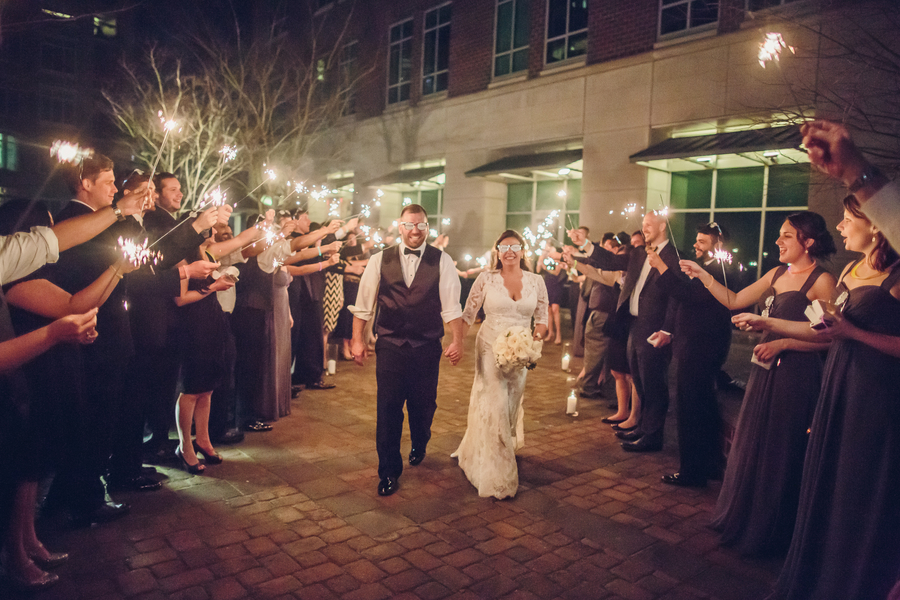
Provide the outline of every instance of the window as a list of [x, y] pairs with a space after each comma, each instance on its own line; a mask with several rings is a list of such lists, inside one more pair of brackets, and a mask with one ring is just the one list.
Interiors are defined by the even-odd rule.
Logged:
[[588, 0], [548, 0], [546, 56], [546, 63], [550, 64], [586, 54], [587, 50]]
[[710, 25], [717, 23], [718, 19], [718, 0], [660, 0], [659, 35], [664, 36], [694, 30], [701, 28], [708, 29]]
[[17, 170], [17, 160], [18, 156], [16, 139], [12, 136], [4, 133], [0, 133], [0, 169], [12, 170], [13, 171]]
[[96, 37], [111, 38], [116, 37], [117, 31], [117, 23], [115, 18], [111, 18], [99, 16], [94, 16], [94, 27], [93, 32]]
[[448, 81], [449, 51], [451, 8], [450, 3], [425, 12], [425, 21], [423, 47], [423, 73], [422, 94], [427, 95], [446, 90]]
[[75, 48], [56, 44], [46, 43], [41, 44], [41, 65], [42, 69], [70, 75], [74, 75], [76, 70], [76, 52]]
[[408, 100], [410, 92], [411, 59], [412, 45], [413, 19], [409, 19], [391, 27], [390, 32], [388, 76], [388, 95], [387, 99], [388, 105]]
[[39, 100], [40, 106], [40, 116], [41, 120], [58, 123], [74, 123], [76, 110], [75, 100], [72, 94], [59, 90], [52, 90], [42, 89]]
[[807, 208], [809, 181], [809, 164], [799, 164], [681, 172], [671, 172], [670, 227], [679, 249], [689, 249], [695, 241], [697, 225], [714, 221], [721, 225], [728, 237], [726, 247], [733, 255], [735, 266], [742, 265], [742, 270], [757, 278], [779, 263], [775, 243], [781, 225], [789, 214]]
[[355, 113], [355, 99], [354, 88], [358, 74], [358, 42], [355, 40], [348, 43], [342, 48], [339, 67], [341, 76], [341, 93], [344, 101], [343, 114], [346, 115]]
[[747, 11], [758, 11], [787, 4], [795, 0], [747, 0]]
[[527, 69], [530, 25], [530, 0], [498, 0], [497, 8], [494, 71], [494, 77], [499, 77]]
[[[569, 243], [565, 231], [578, 226], [581, 194], [581, 180], [573, 178], [543, 180], [509, 183], [507, 187], [507, 208], [506, 227], [523, 233], [526, 227], [536, 235], [540, 225], [549, 221], [549, 231], [556, 238], [555, 245], [559, 246], [562, 241]], [[550, 213], [557, 211], [556, 218], [550, 219]]]

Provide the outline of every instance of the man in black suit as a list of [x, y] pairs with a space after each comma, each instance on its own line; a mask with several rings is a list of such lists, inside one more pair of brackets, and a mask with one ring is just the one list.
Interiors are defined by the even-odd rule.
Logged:
[[405, 404], [407, 409], [412, 447], [409, 457], [410, 465], [416, 466], [424, 459], [436, 405], [438, 377], [445, 323], [449, 324], [454, 339], [444, 353], [455, 366], [462, 356], [463, 332], [459, 277], [449, 255], [425, 243], [428, 233], [427, 213], [420, 205], [412, 204], [403, 208], [399, 221], [402, 243], [388, 248], [370, 258], [360, 282], [356, 304], [349, 308], [354, 315], [351, 353], [358, 364], [363, 365], [368, 352], [364, 332], [367, 322], [374, 317], [376, 304], [379, 312], [375, 327], [378, 337], [376, 348], [377, 413], [376, 444], [379, 460], [379, 495], [386, 496], [396, 492], [403, 465], [400, 449]]
[[[656, 255], [651, 255], [651, 265], [660, 272], [659, 283], [662, 290], [677, 300], [677, 311], [672, 349], [676, 367], [676, 411], [680, 458], [680, 471], [662, 477], [663, 482], [671, 485], [704, 487], [708, 478], [720, 478], [725, 458], [721, 446], [721, 421], [716, 394], [716, 378], [728, 355], [731, 338], [731, 314], [727, 307], [718, 302], [698, 279], [690, 279], [679, 270], [672, 269]], [[722, 232], [716, 222], [698, 226], [694, 248], [697, 262], [721, 284], [726, 285], [723, 263], [713, 258], [713, 251], [721, 248]]]
[[603, 270], [626, 270], [626, 275], [616, 308], [616, 318], [631, 322], [628, 344], [629, 366], [641, 406], [640, 423], [634, 431], [616, 433], [623, 441], [623, 450], [635, 452], [661, 451], [663, 444], [663, 431], [669, 402], [667, 374], [671, 354], [669, 346], [674, 325], [675, 304], [658, 284], [659, 273], [650, 266], [650, 254], [657, 254], [671, 269], [678, 269], [678, 253], [668, 241], [666, 216], [649, 211], [643, 218], [642, 231], [646, 244], [643, 248], [635, 248], [629, 256], [617, 255], [597, 245], [588, 243], [583, 249], [586, 258], [572, 255], [571, 248], [567, 252], [568, 256]]

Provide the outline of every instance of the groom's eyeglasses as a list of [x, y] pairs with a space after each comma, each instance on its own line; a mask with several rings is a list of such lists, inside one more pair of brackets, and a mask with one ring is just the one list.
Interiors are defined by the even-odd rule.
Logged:
[[426, 222], [415, 223], [409, 222], [400, 222], [400, 224], [406, 231], [411, 231], [416, 228], [420, 231], [426, 231], [428, 228], [428, 223]]
[[518, 252], [522, 250], [522, 245], [518, 244], [508, 245], [498, 245], [498, 249], [502, 254], [510, 250], [514, 252]]

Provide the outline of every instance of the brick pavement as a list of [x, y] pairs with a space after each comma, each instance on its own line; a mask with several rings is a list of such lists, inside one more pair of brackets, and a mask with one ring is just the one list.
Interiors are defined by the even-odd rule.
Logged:
[[[305, 391], [293, 404], [292, 415], [279, 421], [271, 433], [249, 434], [242, 445], [219, 448], [226, 463], [208, 468], [206, 476], [194, 477], [174, 469], [160, 469], [168, 478], [163, 491], [126, 496], [134, 510], [127, 518], [89, 530], [69, 530], [58, 520], [41, 521], [43, 539], [51, 549], [69, 551], [73, 558], [59, 571], [61, 583], [38, 597], [68, 599], [128, 599], [346, 598], [350, 600], [470, 598], [676, 600], [698, 598], [749, 600], [763, 597], [777, 574], [779, 562], [747, 561], [717, 545], [717, 537], [706, 527], [718, 493], [718, 483], [702, 491], [661, 485], [660, 476], [677, 468], [675, 440], [670, 431], [663, 453], [640, 455], [624, 453], [601, 418], [609, 414], [605, 401], [581, 401], [577, 418], [564, 415], [567, 374], [558, 369], [561, 348], [549, 344], [537, 369], [528, 375], [525, 446], [519, 453], [520, 489], [514, 500], [481, 499], [450, 456], [463, 435], [473, 368], [474, 330], [467, 340], [468, 353], [459, 367], [443, 366], [432, 440], [423, 464], [406, 468], [397, 494], [382, 499], [376, 492], [374, 360], [364, 368], [340, 362], [334, 391]], [[17, 597], [1, 583], [0, 598]]]

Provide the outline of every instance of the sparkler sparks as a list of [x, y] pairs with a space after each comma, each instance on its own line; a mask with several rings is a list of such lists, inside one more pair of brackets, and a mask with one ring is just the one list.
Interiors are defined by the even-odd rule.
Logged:
[[79, 147], [79, 145], [61, 140], [57, 140], [50, 146], [50, 155], [56, 157], [58, 161], [76, 165], [81, 163], [83, 160], [92, 156], [94, 152], [92, 149]]
[[274, 181], [277, 177], [277, 176], [276, 172], [272, 169], [266, 169], [264, 172], [268, 179]]
[[220, 187], [217, 187], [205, 195], [205, 201], [203, 206], [211, 206], [220, 207], [224, 205], [226, 201], [226, 193], [221, 191]]
[[139, 267], [145, 264], [151, 263], [155, 265], [163, 258], [161, 252], [152, 250], [148, 247], [148, 240], [145, 239], [142, 243], [135, 242], [134, 240], [118, 237], [118, 243], [120, 250], [127, 261], [134, 267]]
[[237, 148], [234, 146], [224, 145], [219, 152], [225, 162], [227, 162], [235, 159], [237, 155]]
[[764, 42], [759, 44], [758, 60], [760, 65], [765, 68], [767, 63], [771, 61], [779, 62], [781, 53], [784, 48], [789, 49], [795, 55], [795, 48], [786, 44], [781, 34], [776, 32], [770, 32], [766, 34]]
[[178, 127], [178, 123], [174, 120], [166, 119], [161, 109], [158, 113], [159, 120], [163, 125], [164, 130], [167, 132], [171, 131]]
[[721, 249], [716, 249], [713, 251], [708, 253], [711, 257], [721, 264], [726, 264], [731, 265], [733, 261], [733, 257], [731, 253]]

